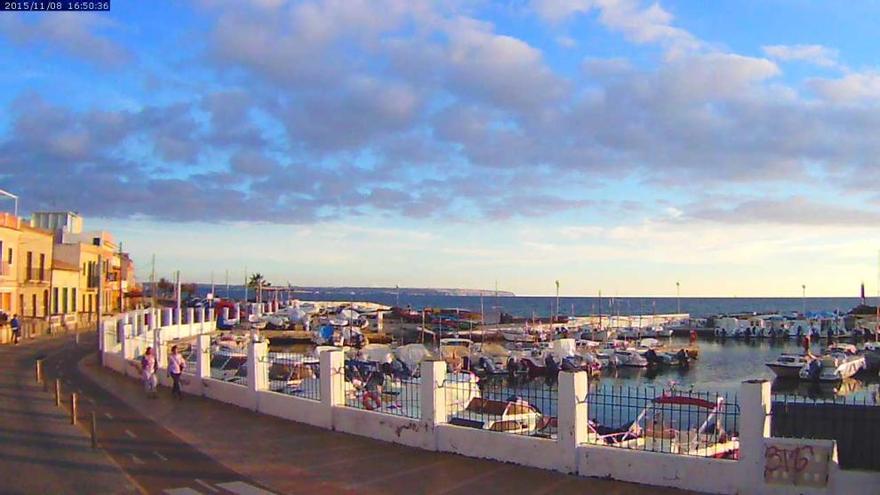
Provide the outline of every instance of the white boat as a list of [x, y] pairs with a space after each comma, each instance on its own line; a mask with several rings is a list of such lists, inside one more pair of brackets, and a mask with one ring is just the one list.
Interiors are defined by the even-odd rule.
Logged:
[[673, 333], [673, 329], [662, 326], [651, 326], [646, 329], [644, 336], [648, 337], [661, 338], [665, 338], [672, 337]]
[[837, 345], [829, 348], [828, 353], [804, 366], [799, 372], [800, 378], [804, 380], [821, 381], [840, 381], [851, 377], [866, 367], [865, 356], [855, 353], [855, 345]]
[[600, 351], [598, 355], [601, 359], [607, 360], [608, 366], [613, 366], [632, 367], [643, 368], [648, 366], [648, 360], [634, 348], [627, 348], [625, 349], [616, 349], [610, 352], [607, 350]]
[[512, 342], [519, 342], [523, 343], [528, 342], [533, 342], [537, 340], [536, 336], [528, 331], [528, 329], [519, 327], [521, 328], [508, 328], [499, 330], [500, 335], [501, 334], [505, 341]]
[[449, 424], [506, 433], [529, 434], [536, 432], [541, 424], [542, 415], [537, 409], [526, 401], [518, 398], [514, 400], [505, 401], [480, 398], [473, 398], [464, 410], [455, 415], [449, 420]]
[[783, 353], [773, 361], [764, 364], [771, 369], [778, 378], [797, 378], [801, 370], [813, 359], [801, 354]]

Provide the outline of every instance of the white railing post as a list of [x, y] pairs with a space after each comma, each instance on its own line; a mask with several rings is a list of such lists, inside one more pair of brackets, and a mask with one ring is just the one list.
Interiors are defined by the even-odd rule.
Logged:
[[126, 323], [124, 318], [120, 317], [120, 318], [116, 320], [116, 327], [117, 339], [120, 344], [121, 348], [121, 352], [123, 359], [131, 359], [130, 353], [131, 351], [131, 347], [129, 339], [126, 331], [127, 327]]
[[171, 326], [173, 323], [173, 312], [172, 308], [162, 308], [161, 313], [161, 320], [158, 326], [163, 327]]
[[557, 436], [558, 446], [561, 451], [561, 464], [556, 468], [565, 473], [576, 473], [578, 468], [578, 446], [587, 440], [588, 407], [587, 403], [588, 385], [588, 375], [584, 372], [564, 372], [559, 372], [557, 415], [558, 432]]
[[320, 390], [322, 403], [327, 406], [328, 414], [330, 414], [333, 406], [341, 406], [345, 404], [344, 387], [344, 353], [340, 350], [327, 350], [320, 353]]
[[764, 450], [764, 439], [770, 436], [771, 404], [771, 383], [767, 380], [749, 380], [741, 383], [739, 397], [740, 416], [739, 425], [739, 435], [740, 457], [738, 463], [743, 472], [743, 480], [763, 480]]
[[155, 356], [158, 367], [165, 369], [167, 368], [167, 363], [165, 363], [165, 352], [163, 344], [163, 338], [162, 334], [165, 330], [162, 328], [157, 328], [153, 334], [153, 344], [152, 344], [154, 356]]
[[202, 334], [198, 336], [196, 344], [197, 359], [195, 372], [198, 379], [211, 378], [211, 371], [210, 367], [211, 357], [211, 337], [207, 334]]
[[431, 427], [438, 424], [446, 423], [447, 419], [445, 389], [446, 383], [446, 362], [442, 360], [425, 360], [420, 363], [420, 396], [421, 420]]
[[251, 340], [248, 345], [248, 356], [247, 369], [248, 373], [247, 380], [250, 391], [254, 393], [262, 391], [268, 390], [268, 371], [269, 367], [268, 358], [268, 342]]
[[194, 323], [195, 312], [195, 308], [189, 307], [186, 310], [186, 323], [190, 325]]

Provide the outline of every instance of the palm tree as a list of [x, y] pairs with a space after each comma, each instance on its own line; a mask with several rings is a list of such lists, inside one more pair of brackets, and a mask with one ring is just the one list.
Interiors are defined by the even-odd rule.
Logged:
[[271, 283], [265, 280], [261, 273], [252, 274], [248, 283], [248, 287], [251, 288], [267, 287], [271, 285]]

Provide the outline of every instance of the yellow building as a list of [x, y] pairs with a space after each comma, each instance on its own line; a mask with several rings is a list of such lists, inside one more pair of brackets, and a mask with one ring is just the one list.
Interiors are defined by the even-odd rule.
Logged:
[[6, 213], [0, 213], [0, 310], [11, 315], [20, 312], [18, 304], [18, 293], [17, 252], [19, 241], [21, 220], [16, 216]]
[[77, 265], [66, 263], [56, 259], [53, 260], [51, 282], [51, 299], [52, 303], [51, 314], [56, 315], [65, 315], [74, 314], [83, 309], [78, 305], [79, 299], [80, 275], [80, 271]]
[[17, 260], [18, 288], [19, 303], [17, 312], [25, 317], [42, 318], [50, 315], [50, 297], [51, 271], [53, 256], [53, 232], [33, 227], [23, 223], [20, 226], [20, 231]]

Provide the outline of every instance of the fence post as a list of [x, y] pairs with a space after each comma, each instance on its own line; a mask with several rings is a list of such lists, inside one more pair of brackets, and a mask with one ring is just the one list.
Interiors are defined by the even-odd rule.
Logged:
[[743, 492], [753, 492], [763, 483], [764, 449], [764, 439], [770, 436], [771, 388], [771, 383], [767, 380], [748, 380], [741, 383], [739, 396], [740, 416], [739, 428], [740, 456], [738, 464], [742, 470]]
[[191, 325], [194, 323], [195, 313], [195, 308], [189, 306], [186, 310], [186, 324]]
[[93, 449], [97, 448], [97, 439], [96, 414], [93, 410], [91, 413], [91, 445]]
[[56, 378], [55, 383], [55, 403], [56, 407], [60, 407], [61, 405], [61, 391], [60, 380]]
[[72, 426], [77, 424], [77, 393], [70, 393], [71, 408], [70, 417]]
[[420, 363], [420, 374], [421, 378], [419, 391], [420, 395], [421, 418], [432, 430], [434, 425], [445, 423], [447, 422], [445, 387], [446, 373], [446, 362], [442, 360], [425, 360]]
[[332, 417], [332, 408], [335, 406], [341, 406], [345, 404], [344, 385], [344, 353], [340, 350], [327, 350], [320, 353], [320, 379], [321, 399], [322, 403], [326, 406], [329, 419], [327, 427], [334, 428]]
[[208, 334], [202, 334], [197, 337], [196, 347], [197, 355], [197, 360], [195, 373], [199, 379], [210, 378], [211, 374], [210, 364], [211, 360], [211, 336]]
[[588, 407], [587, 403], [588, 385], [588, 374], [582, 371], [576, 372], [564, 372], [559, 372], [558, 383], [557, 426], [557, 437], [561, 455], [560, 465], [556, 468], [565, 473], [576, 473], [578, 468], [578, 446], [587, 440]]
[[154, 356], [155, 356], [156, 362], [159, 368], [166, 369], [167, 365], [164, 361], [165, 357], [165, 352], [163, 346], [162, 328], [157, 328], [153, 334], [153, 344], [152, 344]]
[[43, 366], [43, 359], [36, 359], [35, 364], [35, 375], [36, 383], [40, 385], [43, 381], [42, 370]]
[[268, 390], [268, 342], [251, 340], [248, 344], [247, 379], [249, 388], [256, 398], [257, 392]]

